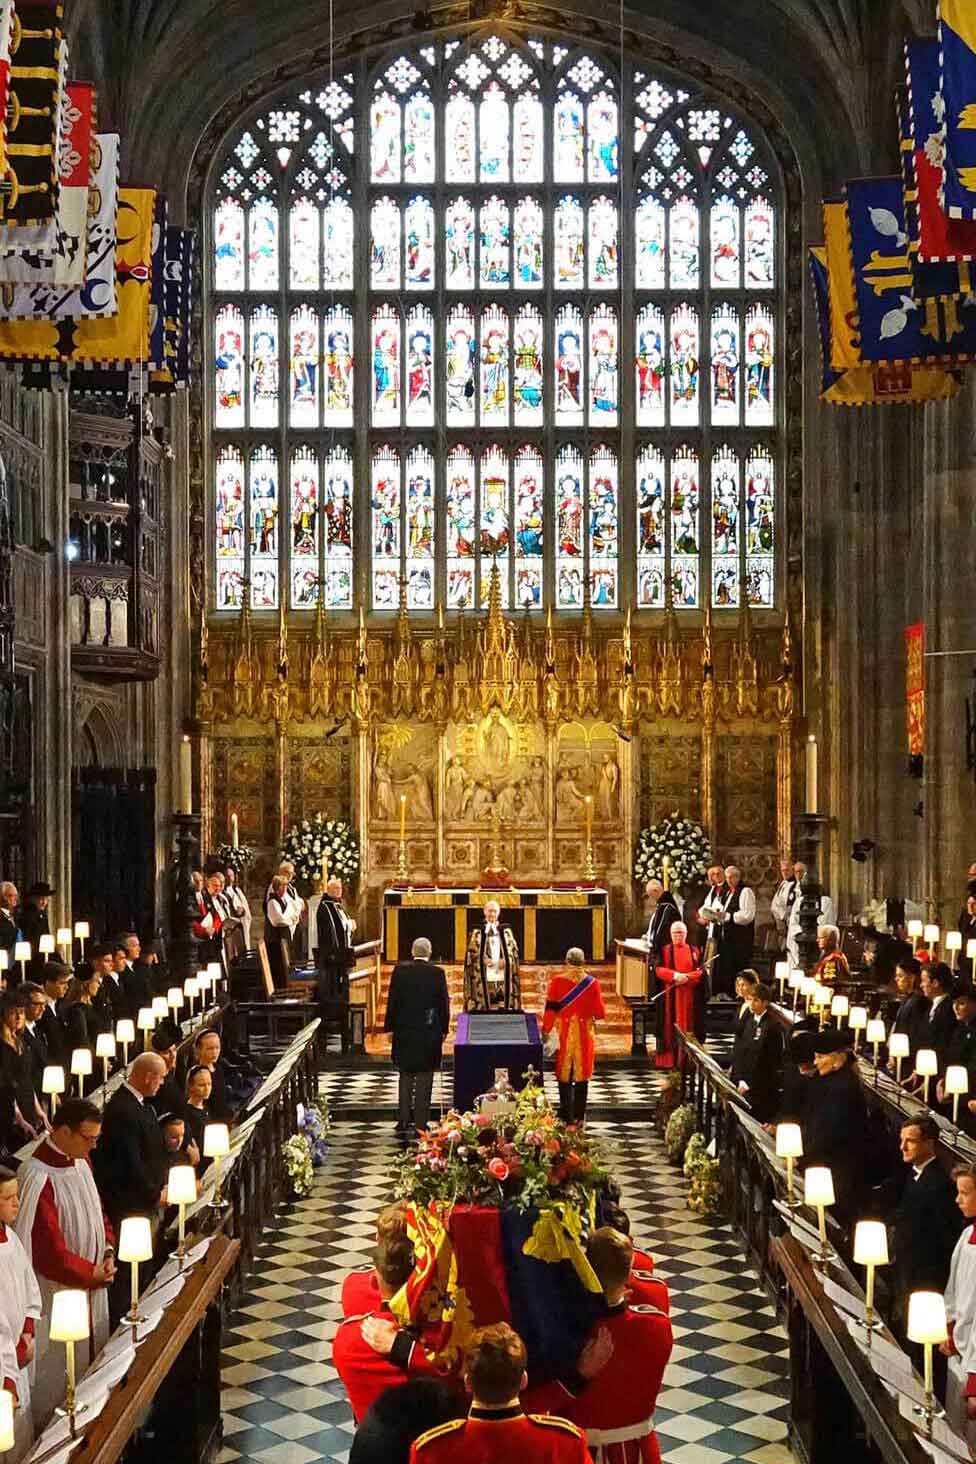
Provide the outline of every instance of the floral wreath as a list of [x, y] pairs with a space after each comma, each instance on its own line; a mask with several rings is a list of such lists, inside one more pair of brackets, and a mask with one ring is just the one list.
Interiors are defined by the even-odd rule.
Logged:
[[668, 860], [668, 874], [675, 884], [686, 887], [703, 878], [712, 859], [711, 847], [701, 825], [683, 817], [675, 810], [667, 817], [640, 831], [635, 852], [633, 874], [635, 880], [642, 883], [652, 878], [663, 879], [664, 861]]

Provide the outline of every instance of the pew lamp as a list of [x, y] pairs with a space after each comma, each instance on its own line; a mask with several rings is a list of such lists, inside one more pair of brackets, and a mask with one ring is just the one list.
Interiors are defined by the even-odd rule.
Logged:
[[70, 926], [68, 927], [58, 927], [56, 934], [56, 943], [61, 951], [64, 963], [70, 965], [70, 961], [72, 941], [72, 931]]
[[5, 982], [3, 974], [9, 969], [9, 953], [5, 948], [0, 950], [0, 989], [3, 989]]
[[966, 957], [971, 960], [972, 966], [971, 977], [974, 983], [976, 983], [976, 938], [969, 938], [966, 944]]
[[206, 1011], [208, 1002], [208, 993], [212, 984], [212, 979], [209, 972], [209, 967], [198, 969], [196, 977], [201, 1006], [201, 1015]]
[[812, 976], [804, 975], [800, 989], [805, 1005], [805, 1011], [809, 1014], [811, 1007], [811, 998], [816, 988], [817, 984], [816, 978]]
[[52, 1341], [64, 1342], [66, 1349], [66, 1387], [64, 1407], [57, 1409], [58, 1416], [67, 1418], [71, 1438], [76, 1437], [76, 1419], [78, 1414], [86, 1411], [87, 1405], [76, 1400], [75, 1343], [89, 1340], [89, 1298], [86, 1292], [79, 1290], [62, 1290], [54, 1293], [49, 1335]]
[[74, 936], [80, 941], [80, 946], [81, 960], [84, 961], [84, 949], [85, 941], [90, 937], [90, 926], [88, 921], [77, 921], [74, 925]]
[[49, 932], [45, 932], [40, 935], [38, 942], [38, 950], [39, 954], [43, 955], [46, 963], [48, 957], [54, 953], [55, 947], [55, 938]]
[[57, 1108], [58, 1097], [65, 1092], [66, 1084], [64, 1068], [60, 1066], [49, 1066], [44, 1068], [42, 1076], [42, 1093], [50, 1097], [51, 1101], [51, 1112], [52, 1120]]
[[960, 1096], [969, 1093], [969, 1082], [968, 1069], [961, 1065], [951, 1065], [946, 1068], [944, 1083], [944, 1090], [947, 1097], [952, 1096], [953, 1102], [953, 1123], [958, 1125], [958, 1113]]
[[30, 961], [32, 953], [31, 942], [21, 940], [15, 942], [14, 949], [14, 962], [20, 964], [21, 968], [21, 982], [26, 981], [26, 965]]
[[185, 1003], [185, 999], [183, 991], [181, 987], [177, 986], [168, 989], [166, 998], [168, 1008], [174, 1023], [178, 1026], [180, 1021], [179, 1014]]
[[837, 1019], [838, 1030], [843, 1031], [844, 1023], [849, 1014], [850, 1008], [849, 999], [846, 994], [838, 993], [831, 997], [830, 1012], [831, 1017]]
[[179, 1260], [179, 1267], [182, 1271], [186, 1252], [185, 1223], [187, 1206], [197, 1201], [197, 1188], [195, 1171], [191, 1165], [177, 1165], [170, 1169], [167, 1186], [168, 1203], [178, 1205], [178, 1231], [179, 1239], [176, 1254]]
[[873, 1059], [875, 1067], [875, 1081], [877, 1084], [877, 1074], [879, 1063], [879, 1046], [886, 1041], [886, 1027], [883, 1019], [875, 1017], [868, 1021], [866, 1031], [866, 1041], [873, 1047]]
[[6, 1390], [0, 1390], [0, 1454], [13, 1449], [15, 1441], [14, 1410], [12, 1394]]
[[138, 1010], [136, 1026], [143, 1034], [143, 1050], [147, 1053], [150, 1049], [151, 1037], [156, 1025], [156, 1016], [152, 1007], [145, 1007]]
[[183, 986], [183, 990], [189, 1006], [189, 1014], [192, 1020], [195, 1009], [195, 1002], [199, 992], [199, 987], [197, 977], [187, 977], [184, 982]]
[[938, 946], [940, 941], [941, 931], [939, 925], [935, 924], [926, 924], [924, 927], [923, 936], [926, 947], [928, 949], [933, 960], [936, 958]]
[[962, 932], [957, 930], [951, 930], [946, 932], [944, 944], [947, 952], [950, 953], [950, 963], [952, 971], [955, 972], [958, 966], [959, 954], [962, 948]]
[[222, 1159], [230, 1153], [229, 1129], [225, 1123], [210, 1123], [205, 1126], [204, 1132], [203, 1155], [213, 1160], [216, 1179], [215, 1188], [209, 1204], [212, 1209], [223, 1209], [226, 1205], [222, 1192], [223, 1181], [220, 1167]]
[[854, 1034], [854, 1053], [858, 1053], [862, 1036], [867, 1028], [868, 1022], [867, 1008], [860, 1006], [855, 1006], [850, 1009], [848, 1020], [850, 1028]]
[[924, 924], [920, 919], [912, 919], [907, 922], [907, 933], [912, 942], [913, 950], [913, 954], [917, 952], [918, 946], [923, 936]]
[[118, 1042], [123, 1048], [123, 1065], [127, 1067], [129, 1062], [129, 1047], [135, 1040], [135, 1026], [131, 1018], [124, 1018], [117, 1021], [115, 1034]]
[[781, 1003], [784, 1001], [786, 985], [790, 972], [790, 967], [788, 961], [776, 961], [774, 972], [775, 978], [779, 984], [779, 998]]
[[153, 1253], [150, 1220], [144, 1216], [130, 1216], [122, 1219], [119, 1237], [118, 1253], [119, 1261], [131, 1263], [131, 1310], [121, 1319], [124, 1324], [136, 1328], [139, 1323], [145, 1320], [145, 1316], [139, 1312], [139, 1263], [151, 1259]]
[[805, 979], [805, 972], [800, 968], [795, 968], [790, 972], [788, 983], [789, 987], [793, 992], [793, 1012], [796, 1013], [797, 1009], [798, 1001], [803, 983]]
[[817, 1209], [821, 1246], [821, 1252], [813, 1258], [815, 1263], [825, 1267], [836, 1254], [827, 1241], [826, 1222], [826, 1209], [836, 1202], [831, 1170], [826, 1167], [814, 1166], [806, 1170], [804, 1176], [804, 1203]]
[[208, 963], [207, 969], [215, 994], [218, 986], [224, 978], [224, 971], [220, 961]]
[[866, 1267], [865, 1313], [863, 1323], [869, 1334], [883, 1325], [875, 1316], [874, 1303], [875, 1270], [877, 1266], [889, 1264], [886, 1226], [881, 1221], [863, 1220], [855, 1225], [853, 1256], [854, 1263]]
[[909, 1296], [907, 1334], [908, 1340], [921, 1345], [924, 1350], [924, 1376], [925, 1398], [924, 1406], [915, 1410], [924, 1415], [927, 1432], [931, 1436], [933, 1420], [937, 1412], [933, 1383], [933, 1347], [947, 1340], [948, 1333], [944, 1298], [942, 1294], [932, 1291], [916, 1291]]
[[938, 1073], [938, 1055], [934, 1049], [919, 1049], [916, 1054], [915, 1065], [915, 1073], [923, 1078], [923, 1101], [927, 1106], [929, 1102], [929, 1091], [930, 1079]]
[[802, 1132], [799, 1124], [786, 1122], [777, 1124], [775, 1132], [775, 1150], [777, 1157], [785, 1159], [787, 1172], [787, 1203], [791, 1209], [796, 1208], [797, 1204], [794, 1187], [794, 1163], [803, 1153]]
[[161, 995], [153, 998], [152, 1003], [152, 1010], [157, 1026], [162, 1022], [166, 1020], [169, 1014], [169, 1010], [167, 997]]
[[115, 1058], [117, 1049], [116, 1037], [110, 1032], [104, 1032], [97, 1035], [95, 1053], [96, 1057], [101, 1059], [103, 1064], [103, 1084], [107, 1084], [109, 1080], [109, 1063]]
[[819, 1026], [822, 1031], [828, 1024], [832, 999], [832, 990], [824, 984], [818, 984], [815, 996], [815, 1007], [819, 1014]]
[[901, 1065], [904, 1059], [909, 1056], [910, 1048], [908, 1033], [892, 1032], [889, 1039], [888, 1045], [890, 1057], [895, 1060], [895, 1077], [897, 1083], [901, 1084]]
[[71, 1075], [78, 1079], [78, 1097], [84, 1097], [84, 1084], [87, 1077], [91, 1076], [93, 1069], [92, 1053], [90, 1048], [82, 1047], [73, 1050], [71, 1058]]

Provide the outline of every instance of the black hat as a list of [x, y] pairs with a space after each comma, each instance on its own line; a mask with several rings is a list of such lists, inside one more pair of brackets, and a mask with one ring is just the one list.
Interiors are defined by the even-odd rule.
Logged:
[[25, 898], [40, 897], [52, 897], [57, 892], [47, 882], [42, 880], [34, 883], [26, 891]]
[[798, 1065], [811, 1062], [815, 1052], [815, 1033], [808, 1029], [794, 1030], [789, 1043], [789, 1056], [792, 1062]]
[[814, 1050], [817, 1055], [832, 1054], [847, 1051], [851, 1046], [851, 1034], [829, 1027], [815, 1035]]

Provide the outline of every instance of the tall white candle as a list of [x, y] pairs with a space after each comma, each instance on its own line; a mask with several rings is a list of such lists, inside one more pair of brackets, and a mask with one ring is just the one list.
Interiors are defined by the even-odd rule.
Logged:
[[232, 847], [236, 850], [239, 846], [239, 824], [237, 812], [231, 814], [231, 837]]
[[180, 763], [179, 767], [180, 777], [180, 812], [191, 813], [193, 808], [192, 789], [192, 743], [189, 735], [184, 734], [180, 744]]
[[806, 812], [815, 813], [819, 811], [818, 790], [818, 750], [816, 737], [812, 734], [807, 738], [806, 751]]

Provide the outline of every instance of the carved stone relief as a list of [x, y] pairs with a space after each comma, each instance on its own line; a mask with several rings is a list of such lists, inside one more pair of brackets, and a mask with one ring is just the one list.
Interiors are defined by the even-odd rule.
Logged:
[[434, 823], [437, 793], [438, 755], [438, 739], [436, 729], [426, 725], [412, 726], [398, 722], [379, 724], [374, 732], [371, 751], [370, 824], [391, 824], [400, 821], [401, 798], [406, 798], [405, 815], [409, 829]]
[[573, 722], [559, 727], [557, 734], [555, 785], [555, 810], [557, 827], [584, 827], [586, 822], [586, 798], [591, 798], [593, 825], [615, 823], [621, 815], [623, 795], [617, 751], [618, 739], [613, 727], [600, 721], [588, 724]]
[[516, 723], [497, 708], [478, 722], [449, 725], [446, 736], [446, 765], [444, 779], [444, 828], [452, 830], [493, 824], [496, 820], [501, 826], [544, 827], [547, 807], [545, 740], [544, 728], [532, 724]]

